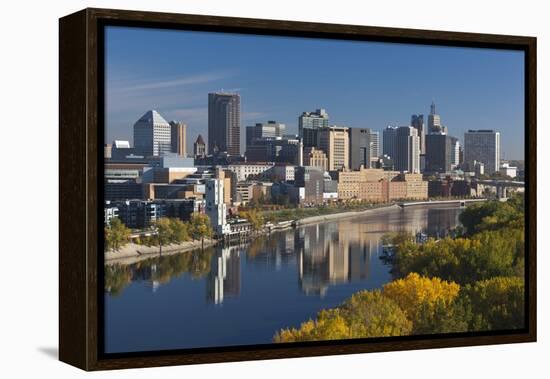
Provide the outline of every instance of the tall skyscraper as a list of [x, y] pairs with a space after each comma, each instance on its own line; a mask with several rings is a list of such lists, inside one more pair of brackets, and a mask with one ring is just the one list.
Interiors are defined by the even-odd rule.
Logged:
[[458, 138], [452, 137], [451, 146], [451, 169], [453, 169], [457, 168], [460, 164], [461, 146], [459, 141]]
[[318, 109], [314, 112], [304, 112], [300, 115], [298, 119], [299, 133], [299, 137], [303, 139], [304, 146], [311, 146], [315, 147], [317, 140], [317, 130], [320, 128], [329, 126], [329, 116], [325, 109]]
[[405, 126], [397, 128], [396, 137], [396, 147], [395, 168], [400, 171], [406, 171], [410, 173], [420, 173], [420, 140], [417, 134], [417, 130], [413, 127]]
[[206, 145], [202, 137], [203, 136], [199, 134], [199, 135], [194, 143], [194, 157], [197, 158], [204, 158], [206, 155]]
[[454, 147], [455, 138], [442, 134], [428, 134], [426, 137], [426, 154], [425, 171], [432, 173], [442, 173], [449, 172], [452, 168], [452, 164], [454, 161]]
[[353, 170], [358, 170], [362, 166], [369, 169], [371, 166], [372, 149], [371, 130], [366, 128], [349, 128], [349, 168]]
[[387, 126], [383, 131], [383, 155], [389, 156], [393, 160], [395, 161], [396, 155], [396, 147], [397, 127], [391, 126]]
[[492, 174], [500, 170], [500, 133], [493, 130], [468, 130], [464, 136], [464, 162], [468, 171], [474, 171], [474, 161], [481, 162], [484, 166], [484, 170], [486, 174]]
[[212, 154], [217, 151], [226, 152], [231, 155], [240, 156], [240, 127], [241, 123], [240, 110], [240, 95], [232, 93], [209, 93], [208, 98], [208, 151]]
[[301, 116], [299, 116], [299, 129], [306, 128], [312, 128], [329, 127], [329, 116], [325, 109], [318, 109], [314, 112], [303, 112]]
[[380, 155], [380, 135], [378, 131], [373, 131], [371, 130], [369, 134], [370, 134], [371, 150], [371, 160], [378, 158]]
[[411, 126], [417, 129], [418, 135], [420, 139], [420, 152], [421, 154], [425, 154], [426, 150], [425, 145], [425, 138], [426, 134], [424, 122], [424, 114], [420, 114], [416, 115], [414, 113], [411, 117]]
[[428, 133], [431, 134], [438, 134], [442, 133], [442, 126], [441, 124], [440, 115], [436, 113], [436, 110], [435, 103], [432, 101], [430, 108], [430, 113], [428, 116]]
[[147, 156], [160, 156], [171, 152], [172, 148], [171, 141], [171, 126], [156, 110], [148, 110], [134, 125], [134, 147], [137, 154], [141, 154]]
[[340, 170], [344, 168], [349, 168], [349, 136], [347, 127], [331, 126], [329, 127], [319, 128], [318, 139], [318, 147], [324, 151], [327, 155], [328, 161], [328, 170]]
[[186, 151], [186, 124], [179, 122], [174, 121], [170, 121], [171, 131], [171, 148], [172, 152], [176, 153], [180, 156], [185, 157], [187, 156]]

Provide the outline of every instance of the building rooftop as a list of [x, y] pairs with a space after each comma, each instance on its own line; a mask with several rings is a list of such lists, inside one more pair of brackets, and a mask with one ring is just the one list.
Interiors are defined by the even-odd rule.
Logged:
[[130, 148], [130, 145], [129, 141], [123, 140], [115, 140], [112, 145], [118, 149], [125, 148]]
[[169, 126], [169, 123], [155, 110], [150, 110], [143, 114], [137, 122], [143, 122], [155, 125], [164, 125]]
[[197, 138], [195, 143], [198, 144], [202, 144], [204, 145], [205, 143], [203, 138], [201, 134], [199, 134]]

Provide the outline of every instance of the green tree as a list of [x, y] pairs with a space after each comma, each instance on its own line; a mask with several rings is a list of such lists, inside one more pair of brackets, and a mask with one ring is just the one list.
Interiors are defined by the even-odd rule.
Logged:
[[403, 244], [407, 242], [413, 242], [414, 240], [413, 236], [411, 233], [405, 232], [401, 231], [403, 232], [394, 232], [386, 233], [386, 234], [382, 236], [381, 240], [382, 244], [387, 245], [395, 245], [397, 246]]
[[251, 224], [253, 229], [255, 230], [259, 230], [260, 229], [264, 226], [265, 222], [264, 218], [261, 212], [254, 208], [248, 210], [239, 212], [239, 216], [244, 218], [248, 220]]
[[403, 277], [412, 272], [416, 272], [426, 277], [438, 277], [442, 279], [456, 282], [462, 285], [499, 276], [508, 276], [523, 275], [524, 257], [524, 233], [522, 229], [514, 229], [507, 228], [499, 230], [480, 232], [469, 238], [446, 238], [439, 241], [429, 240], [422, 245], [407, 241], [397, 246], [392, 263], [393, 267], [392, 271], [396, 277]]
[[349, 338], [357, 338], [380, 337], [407, 335], [412, 331], [412, 323], [400, 307], [391, 299], [383, 295], [381, 291], [377, 290], [373, 291], [362, 291], [355, 294], [340, 307], [341, 313], [349, 328]]
[[463, 300], [471, 309], [473, 317], [470, 323], [470, 329], [475, 330], [503, 330], [524, 328], [525, 324], [525, 313], [524, 315], [525, 300], [524, 280], [520, 277], [496, 277], [491, 279], [477, 282], [464, 288], [461, 294]]
[[131, 230], [125, 226], [119, 218], [112, 218], [108, 226], [104, 228], [105, 242], [105, 246], [107, 250], [111, 250], [118, 251], [122, 247], [128, 243], [131, 234]]
[[438, 300], [431, 304], [427, 303], [421, 303], [418, 310], [414, 331], [415, 334], [432, 334], [455, 333], [464, 332], [468, 331], [472, 315], [469, 307], [465, 306], [460, 296], [450, 302]]
[[460, 214], [459, 219], [466, 230], [467, 235], [472, 235], [479, 232], [487, 230], [497, 230], [505, 228], [524, 228], [524, 194], [513, 194], [509, 200], [505, 202], [497, 201], [491, 201], [474, 204], [468, 207]]
[[192, 236], [194, 240], [201, 240], [201, 248], [204, 249], [204, 238], [212, 238], [213, 234], [213, 230], [208, 216], [204, 214], [198, 213], [193, 213], [191, 217], [190, 224], [190, 231]]
[[159, 248], [159, 253], [162, 254], [162, 247], [172, 242], [173, 241], [173, 237], [170, 219], [166, 218], [160, 218], [153, 223], [152, 227], [155, 232], [157, 241]]
[[190, 240], [189, 231], [189, 224], [180, 220], [176, 218], [172, 218], [170, 221], [170, 226], [171, 232], [172, 242], [179, 243]]

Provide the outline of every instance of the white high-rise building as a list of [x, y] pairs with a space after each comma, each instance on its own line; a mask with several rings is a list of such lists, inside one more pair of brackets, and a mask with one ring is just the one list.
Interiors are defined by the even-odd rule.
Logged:
[[460, 143], [458, 139], [455, 139], [452, 144], [451, 149], [452, 158], [451, 161], [451, 168], [454, 169], [460, 164]]
[[206, 213], [210, 220], [213, 229], [217, 236], [222, 236], [230, 233], [230, 226], [227, 222], [226, 217], [227, 211], [227, 207], [224, 201], [224, 173], [222, 170], [218, 170], [216, 177], [217, 178], [207, 179], [205, 187], [206, 209]]
[[416, 128], [408, 126], [398, 127], [396, 134], [396, 155], [394, 162], [396, 170], [412, 173], [420, 173], [420, 139]]
[[474, 162], [483, 163], [485, 173], [490, 175], [500, 170], [500, 133], [493, 130], [468, 130], [464, 136], [464, 162], [468, 170], [474, 171], [475, 167]]
[[159, 156], [171, 153], [172, 148], [171, 141], [171, 126], [156, 110], [148, 110], [134, 125], [134, 146], [136, 154], [141, 154], [147, 156]]
[[376, 159], [380, 156], [380, 136], [378, 131], [372, 131], [371, 129], [370, 134], [370, 144], [371, 142], [370, 156], [371, 160], [375, 160]]

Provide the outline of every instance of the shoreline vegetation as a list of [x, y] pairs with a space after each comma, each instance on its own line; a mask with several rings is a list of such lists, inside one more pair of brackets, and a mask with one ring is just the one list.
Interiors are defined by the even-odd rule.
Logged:
[[[131, 264], [151, 257], [188, 252], [193, 250], [215, 246], [219, 241], [212, 238], [204, 238], [204, 244], [199, 240], [193, 240], [190, 232], [193, 228], [193, 219], [188, 223], [174, 221], [170, 219], [173, 224], [171, 229], [180, 229], [179, 238], [168, 237], [168, 243], [164, 242], [161, 249], [154, 236], [142, 239], [137, 243], [127, 241], [131, 231], [123, 226], [118, 220], [114, 221], [114, 225], [106, 229], [106, 237], [111, 230], [123, 229], [118, 232], [120, 238], [115, 238], [115, 242], [105, 245], [112, 247], [104, 252], [104, 262], [109, 265], [116, 264]], [[255, 237], [271, 233], [267, 225], [266, 218], [270, 222], [276, 222], [280, 225], [287, 224], [283, 227], [275, 227], [272, 231], [283, 230], [294, 226], [298, 227], [316, 223], [323, 223], [341, 219], [357, 217], [380, 213], [400, 208], [396, 203], [379, 205], [361, 204], [351, 207], [339, 208], [335, 207], [297, 208], [261, 212], [254, 209], [245, 211], [240, 214], [248, 219], [255, 229], [251, 235]], [[206, 235], [212, 236], [212, 231], [205, 231]], [[158, 230], [158, 224], [152, 226]], [[170, 230], [170, 224], [165, 228]], [[196, 237], [200, 238], [199, 232]], [[439, 204], [434, 201], [434, 205]]]
[[112, 219], [109, 225], [104, 228], [105, 238], [104, 256], [105, 264], [114, 263], [133, 263], [147, 257], [159, 256], [208, 247], [213, 245], [217, 242], [213, 239], [213, 232], [208, 215], [193, 213], [189, 221], [185, 222], [175, 218], [162, 218], [153, 223], [149, 229], [147, 234], [131, 240], [132, 231], [128, 228], [117, 218]]
[[291, 327], [275, 332], [273, 339], [275, 343], [411, 335], [521, 329], [525, 324], [524, 258], [525, 254], [524, 211], [524, 195], [516, 194], [506, 202], [492, 201], [471, 205], [460, 214], [461, 227], [457, 236], [453, 238], [448, 237], [440, 240], [430, 239], [423, 243], [416, 243], [411, 235], [405, 234], [388, 235], [385, 239], [391, 251], [389, 262], [394, 279], [380, 289], [359, 291], [338, 307], [319, 311], [315, 319], [307, 320], [297, 327]]

